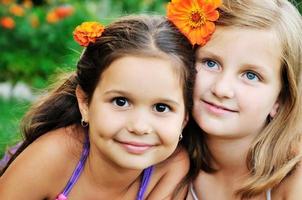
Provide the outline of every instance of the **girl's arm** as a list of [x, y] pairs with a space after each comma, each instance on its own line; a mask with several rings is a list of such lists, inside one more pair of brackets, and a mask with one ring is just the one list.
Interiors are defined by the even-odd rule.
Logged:
[[[189, 158], [187, 152], [181, 146], [166, 160], [156, 165], [155, 166], [154, 174], [151, 180], [153, 179], [152, 183], [150, 183], [149, 194], [148, 192], [147, 199], [150, 200], [161, 200], [180, 199], [184, 199], [186, 195], [187, 191], [187, 186], [182, 187], [178, 189], [179, 184], [187, 174], [189, 170]], [[178, 192], [176, 197], [173, 196], [176, 191]]]

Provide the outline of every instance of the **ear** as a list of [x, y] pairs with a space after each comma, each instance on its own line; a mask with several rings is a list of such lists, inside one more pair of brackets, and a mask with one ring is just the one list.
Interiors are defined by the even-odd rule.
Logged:
[[85, 122], [89, 122], [88, 113], [88, 105], [87, 96], [86, 94], [80, 86], [78, 85], [76, 88], [76, 92], [75, 90], [77, 100], [78, 102], [79, 109], [81, 113], [82, 117], [85, 121]]
[[273, 106], [271, 112], [269, 114], [270, 117], [273, 118], [274, 118], [278, 111], [279, 105], [279, 101], [277, 100]]
[[185, 127], [188, 122], [189, 118], [189, 114], [187, 113], [186, 112], [185, 117], [182, 125], [182, 129]]

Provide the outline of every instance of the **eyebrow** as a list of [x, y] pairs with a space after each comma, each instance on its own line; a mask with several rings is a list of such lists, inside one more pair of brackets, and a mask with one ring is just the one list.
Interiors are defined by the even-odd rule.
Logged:
[[204, 50], [198, 50], [196, 56], [197, 54], [196, 58], [197, 56], [196, 60], [198, 61], [202, 61], [202, 57], [201, 59], [202, 56], [203, 58], [206, 57], [206, 58], [209, 57], [219, 62], [220, 63], [222, 63], [222, 59], [217, 55], [214, 53], [210, 51]]
[[[110, 95], [114, 94], [128, 97], [133, 98], [134, 98], [132, 94], [128, 92], [121, 90], [114, 89], [110, 90], [110, 89], [104, 92], [105, 95]], [[169, 104], [173, 104], [178, 106], [181, 104], [176, 101], [170, 98], [166, 97], [155, 97], [156, 101]]]
[[266, 68], [258, 65], [252, 64], [246, 64], [248, 67], [248, 69], [252, 69], [260, 72], [265, 75], [269, 73], [270, 73]]
[[[213, 59], [221, 64], [221, 63], [223, 64], [222, 60], [224, 60], [221, 57], [214, 53], [210, 51], [204, 50], [201, 50], [197, 51], [197, 61], [202, 61], [202, 58], [209, 58]], [[249, 63], [243, 63], [242, 65], [246, 67], [246, 68], [253, 69], [265, 74], [270, 73], [266, 68], [260, 65]]]
[[127, 92], [120, 90], [114, 89], [110, 89], [104, 92], [105, 95], [114, 94], [119, 94], [127, 96], [131, 96], [131, 94]]

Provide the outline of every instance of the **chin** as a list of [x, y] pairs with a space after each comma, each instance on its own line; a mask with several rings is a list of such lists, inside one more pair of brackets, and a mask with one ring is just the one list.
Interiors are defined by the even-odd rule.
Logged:
[[154, 164], [155, 163], [149, 160], [148, 161], [141, 159], [128, 159], [130, 160], [123, 159], [125, 160], [120, 161], [122, 160], [116, 162], [117, 165], [122, 168], [132, 170], [142, 170]]
[[227, 133], [225, 128], [223, 129], [218, 126], [214, 124], [203, 123], [202, 122], [198, 123], [198, 124], [203, 131], [208, 135], [211, 136], [211, 135], [216, 136], [224, 136], [229, 135], [231, 134]]

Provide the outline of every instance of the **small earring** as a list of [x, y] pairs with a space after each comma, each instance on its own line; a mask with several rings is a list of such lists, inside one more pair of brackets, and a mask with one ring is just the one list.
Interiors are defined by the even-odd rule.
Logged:
[[269, 123], [275, 118], [270, 115], [268, 115], [267, 119], [267, 123]]
[[81, 126], [85, 128], [86, 127], [88, 126], [88, 122], [85, 121], [83, 117], [81, 120]]
[[182, 132], [179, 136], [179, 141], [181, 141], [183, 137]]

